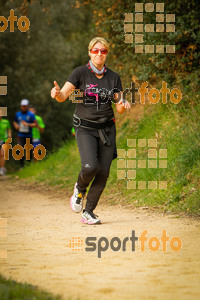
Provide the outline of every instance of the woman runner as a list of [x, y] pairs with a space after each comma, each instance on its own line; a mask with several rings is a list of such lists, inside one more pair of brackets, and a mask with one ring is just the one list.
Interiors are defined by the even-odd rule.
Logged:
[[76, 108], [73, 117], [73, 122], [75, 130], [75, 135], [81, 159], [81, 169], [74, 187], [74, 191], [70, 201], [71, 209], [75, 212], [81, 212], [83, 207], [83, 201], [88, 185], [92, 182], [86, 197], [86, 204], [82, 214], [81, 222], [88, 224], [100, 224], [101, 222], [97, 215], [93, 212], [97, 205], [100, 197], [105, 187], [109, 173], [112, 160], [117, 157], [116, 142], [116, 130], [112, 102], [116, 102], [116, 109], [119, 113], [123, 113], [126, 109], [130, 109], [130, 104], [123, 97], [123, 92], [121, 81], [119, 75], [107, 67], [105, 63], [109, 50], [109, 46], [106, 40], [100, 37], [96, 37], [90, 41], [88, 48], [90, 58], [89, 62], [85, 65], [75, 68], [68, 78], [61, 90], [56, 81], [54, 81], [54, 86], [51, 91], [51, 97], [56, 99], [59, 103], [66, 100], [74, 89], [79, 89], [80, 91], [76, 98]]

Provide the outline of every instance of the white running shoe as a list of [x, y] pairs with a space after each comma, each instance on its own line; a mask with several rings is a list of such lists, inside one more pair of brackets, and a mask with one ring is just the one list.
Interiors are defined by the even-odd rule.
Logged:
[[0, 168], [0, 174], [1, 176], [5, 176], [4, 168]]
[[81, 211], [83, 207], [83, 201], [85, 193], [81, 192], [80, 193], [78, 189], [77, 188], [77, 183], [76, 181], [74, 188], [74, 192], [70, 199], [70, 206], [73, 211], [77, 213], [81, 212]]
[[96, 217], [99, 217], [92, 212], [86, 211], [85, 210], [82, 214], [81, 222], [87, 224], [92, 225], [97, 224], [101, 224], [101, 221]]

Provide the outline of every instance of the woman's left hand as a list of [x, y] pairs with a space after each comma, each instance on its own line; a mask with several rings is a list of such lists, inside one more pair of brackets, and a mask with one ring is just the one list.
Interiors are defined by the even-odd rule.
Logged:
[[[122, 103], [125, 108], [125, 109], [130, 110], [131, 107], [129, 103], [127, 100], [125, 100], [125, 103], [122, 102]], [[121, 100], [122, 101], [122, 100]]]
[[116, 107], [117, 111], [121, 114], [125, 112], [125, 110], [130, 110], [130, 106], [131, 107], [128, 101], [126, 99], [124, 103], [122, 100], [122, 98], [117, 104], [116, 102]]

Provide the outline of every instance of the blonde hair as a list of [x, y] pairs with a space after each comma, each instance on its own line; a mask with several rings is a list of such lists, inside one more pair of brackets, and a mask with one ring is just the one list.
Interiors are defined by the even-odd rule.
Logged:
[[104, 38], [100, 37], [96, 37], [92, 39], [89, 44], [88, 49], [90, 51], [96, 43], [101, 42], [99, 43], [103, 44], [108, 51], [109, 53], [110, 48], [108, 43]]

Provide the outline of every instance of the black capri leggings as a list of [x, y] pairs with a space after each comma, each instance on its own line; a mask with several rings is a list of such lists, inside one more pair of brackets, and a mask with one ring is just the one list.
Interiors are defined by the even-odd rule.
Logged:
[[75, 127], [75, 134], [80, 155], [81, 159], [81, 170], [78, 177], [77, 183], [77, 187], [80, 192], [86, 192], [86, 189], [90, 182], [94, 179], [87, 194], [85, 210], [89, 211], [93, 211], [96, 207], [99, 199], [106, 185], [107, 180], [109, 173], [115, 147], [116, 130], [115, 123], [110, 128], [110, 132], [106, 133], [111, 142], [111, 146], [104, 145], [100, 139], [97, 129], [89, 129], [81, 127]]

